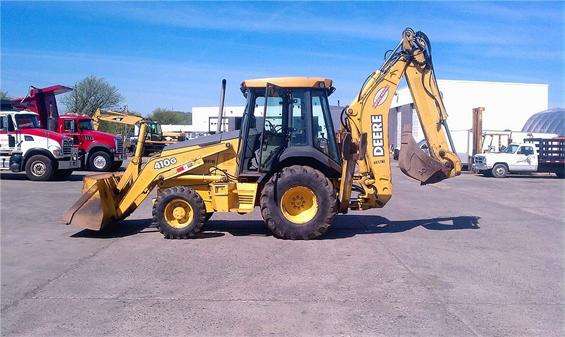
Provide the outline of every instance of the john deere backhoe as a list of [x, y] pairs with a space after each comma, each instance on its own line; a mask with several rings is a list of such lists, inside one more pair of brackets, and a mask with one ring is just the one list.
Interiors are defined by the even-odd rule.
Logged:
[[[333, 132], [328, 100], [334, 89], [331, 79], [310, 77], [270, 78], [247, 80], [240, 86], [247, 103], [241, 130], [222, 133], [170, 145], [142, 166], [141, 157], [146, 126], [142, 125], [135, 153], [124, 174], [105, 174], [86, 177], [84, 181], [84, 193], [65, 215], [65, 223], [84, 228], [99, 230], [128, 216], [157, 188], [157, 196], [153, 206], [153, 222], [166, 238], [186, 238], [195, 236], [213, 212], [250, 213], [258, 206], [267, 225], [277, 237], [288, 239], [311, 239], [320, 236], [328, 229], [337, 213], [345, 213], [350, 209], [370, 209], [384, 206], [392, 195], [388, 126], [389, 107], [401, 77], [406, 77], [429, 148], [429, 156], [417, 147], [409, 130], [403, 132], [399, 165], [404, 173], [424, 184], [433, 183], [460, 174], [461, 164], [453, 149], [446, 121], [447, 116], [436, 82], [430, 51], [430, 44], [425, 34], [406, 29], [399, 44], [390, 54], [381, 68], [370, 74], [351, 104], [342, 113], [342, 126], [337, 138]], [[262, 115], [261, 124], [255, 117]]]

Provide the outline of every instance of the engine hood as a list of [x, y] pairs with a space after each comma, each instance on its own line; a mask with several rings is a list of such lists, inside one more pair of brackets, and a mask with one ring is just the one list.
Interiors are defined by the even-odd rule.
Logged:
[[500, 152], [502, 153], [484, 153], [476, 156], [483, 156], [488, 161], [492, 161], [496, 160], [499, 161], [503, 161], [508, 160], [516, 156], [512, 153], [504, 153]]
[[52, 131], [44, 129], [36, 128], [27, 128], [23, 129], [19, 129], [18, 131], [20, 134], [27, 135], [43, 137], [48, 138], [57, 142], [60, 143], [62, 142], [63, 138], [70, 138], [68, 137], [67, 137], [62, 134]]

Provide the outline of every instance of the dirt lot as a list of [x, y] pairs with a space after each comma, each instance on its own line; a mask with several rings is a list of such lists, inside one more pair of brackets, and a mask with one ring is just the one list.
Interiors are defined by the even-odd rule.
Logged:
[[22, 175], [4, 174], [1, 181], [1, 335], [79, 336], [114, 335], [206, 335], [252, 335], [451, 336], [557, 336], [563, 333], [563, 229], [564, 181], [550, 177], [516, 177], [505, 179], [485, 178], [468, 174], [433, 186], [421, 186], [403, 177], [395, 167], [395, 195], [385, 209], [339, 216], [330, 232], [319, 241], [287, 241], [275, 239], [266, 230], [258, 212], [248, 216], [214, 214], [201, 239], [174, 241], [166, 240], [150, 226], [151, 205], [148, 201], [111, 235], [101, 235], [64, 226], [58, 220], [79, 195], [82, 173], [73, 175], [69, 182], [30, 182]]

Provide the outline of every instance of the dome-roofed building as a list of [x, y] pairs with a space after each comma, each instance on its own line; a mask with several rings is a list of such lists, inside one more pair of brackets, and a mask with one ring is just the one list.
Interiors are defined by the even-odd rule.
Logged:
[[560, 136], [565, 136], [565, 125], [564, 121], [565, 117], [565, 109], [561, 108], [548, 109], [548, 110], [537, 113], [533, 115], [527, 120], [522, 129], [522, 132], [542, 133], [550, 133], [557, 134]]

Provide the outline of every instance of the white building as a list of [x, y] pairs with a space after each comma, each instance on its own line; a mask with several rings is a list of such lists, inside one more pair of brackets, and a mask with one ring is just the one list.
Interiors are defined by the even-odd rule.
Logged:
[[[438, 85], [442, 94], [448, 117], [448, 123], [457, 152], [465, 163], [472, 143], [472, 136], [470, 132], [472, 128], [472, 109], [478, 107], [484, 107], [483, 120], [483, 130], [508, 130], [517, 131], [521, 130], [528, 118], [534, 114], [548, 108], [548, 84], [533, 84], [477, 81], [451, 80], [438, 80]], [[413, 135], [417, 142], [424, 138], [416, 114], [411, 105], [412, 99], [408, 87], [398, 89], [393, 101], [390, 111], [396, 113], [397, 120], [391, 123], [393, 137], [392, 144], [400, 145], [401, 111], [412, 110]], [[391, 115], [392, 120], [395, 115]]]
[[[505, 130], [520, 131], [530, 116], [548, 108], [548, 84], [532, 84], [497, 82], [454, 80], [437, 80], [443, 98], [448, 115], [448, 122], [457, 151], [465, 163], [472, 142], [470, 131], [472, 127], [472, 109], [478, 107], [484, 107], [483, 120], [483, 130]], [[412, 108], [412, 99], [407, 86], [398, 89], [392, 103], [390, 121], [391, 145], [400, 146], [401, 111], [410, 111], [414, 136], [417, 142], [424, 138], [415, 112]], [[192, 107], [192, 121], [191, 132], [207, 132], [216, 130], [218, 106]], [[224, 111], [224, 118], [242, 117], [244, 112], [244, 106], [225, 106]], [[333, 117], [335, 130], [339, 129], [339, 118]], [[258, 109], [255, 116], [262, 116], [263, 111]]]

